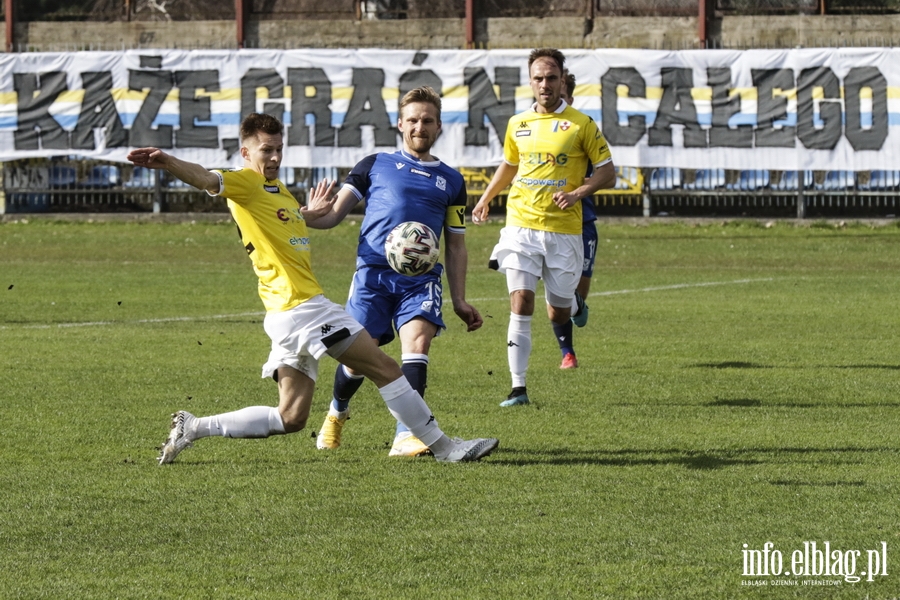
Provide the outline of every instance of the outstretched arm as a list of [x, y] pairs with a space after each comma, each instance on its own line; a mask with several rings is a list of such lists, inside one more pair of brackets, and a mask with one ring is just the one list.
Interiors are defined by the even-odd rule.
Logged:
[[323, 180], [309, 193], [307, 204], [307, 212], [303, 213], [309, 227], [317, 229], [330, 229], [342, 221], [353, 207], [358, 203], [357, 197], [347, 187], [342, 187], [336, 195], [331, 195], [336, 182]]
[[483, 320], [477, 309], [465, 300], [466, 291], [467, 251], [464, 234], [446, 232], [445, 239], [445, 263], [447, 279], [450, 290], [451, 299], [454, 311], [467, 325], [467, 331], [474, 331], [482, 326]]
[[512, 183], [518, 171], [518, 166], [510, 164], [504, 161], [500, 163], [485, 191], [472, 211], [472, 222], [475, 224], [481, 224], [485, 222], [488, 216], [490, 202], [504, 189]]
[[128, 154], [127, 159], [136, 166], [164, 170], [180, 180], [199, 189], [215, 194], [220, 191], [220, 182], [217, 176], [199, 164], [188, 162], [169, 155], [157, 148], [141, 148], [133, 150]]

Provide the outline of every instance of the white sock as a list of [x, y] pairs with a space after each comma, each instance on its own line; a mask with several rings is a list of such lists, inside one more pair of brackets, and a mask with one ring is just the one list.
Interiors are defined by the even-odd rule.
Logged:
[[512, 378], [512, 387], [524, 387], [532, 345], [531, 332], [531, 316], [511, 314], [508, 330], [508, 359], [510, 371]]
[[440, 455], [441, 450], [444, 446], [443, 440], [449, 441], [439, 427], [429, 408], [421, 397], [410, 385], [404, 376], [378, 389], [387, 407], [395, 419], [403, 423], [418, 439], [431, 448], [433, 453]]
[[278, 407], [254, 406], [227, 413], [197, 419], [197, 429], [195, 439], [210, 436], [218, 436], [234, 438], [264, 438], [272, 435], [285, 433], [284, 425]]

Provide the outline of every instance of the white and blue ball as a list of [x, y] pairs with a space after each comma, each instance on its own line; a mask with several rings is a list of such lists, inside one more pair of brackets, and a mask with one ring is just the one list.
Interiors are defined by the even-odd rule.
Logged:
[[422, 275], [430, 271], [438, 262], [440, 253], [439, 240], [434, 231], [425, 224], [413, 221], [408, 221], [396, 226], [388, 235], [384, 247], [387, 260], [392, 269], [403, 275], [412, 276]]

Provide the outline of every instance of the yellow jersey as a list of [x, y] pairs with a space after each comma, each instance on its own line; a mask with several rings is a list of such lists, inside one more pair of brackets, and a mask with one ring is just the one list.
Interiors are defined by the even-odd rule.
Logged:
[[555, 205], [551, 196], [558, 191], [572, 191], [583, 184], [588, 165], [593, 165], [595, 169], [611, 160], [611, 154], [606, 140], [593, 119], [571, 107], [563, 101], [557, 111], [545, 114], [531, 109], [513, 116], [508, 123], [504, 145], [504, 158], [506, 162], [519, 168], [507, 198], [507, 224], [526, 228], [566, 234], [582, 234], [582, 214], [581, 201], [564, 210]]
[[279, 180], [266, 180], [264, 176], [250, 169], [212, 170], [220, 179], [220, 195], [225, 197], [232, 216], [238, 227], [242, 242], [250, 258], [259, 281], [259, 295], [267, 311], [278, 312], [288, 310], [323, 292], [312, 270], [308, 230], [298, 202]]

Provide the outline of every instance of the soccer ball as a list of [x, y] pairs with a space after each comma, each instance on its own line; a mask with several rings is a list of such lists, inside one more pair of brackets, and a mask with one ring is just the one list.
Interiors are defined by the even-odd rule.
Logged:
[[408, 221], [396, 226], [388, 235], [384, 247], [387, 260], [392, 269], [403, 275], [413, 276], [425, 274], [431, 270], [439, 260], [440, 251], [438, 238], [434, 231], [426, 225], [415, 221]]

